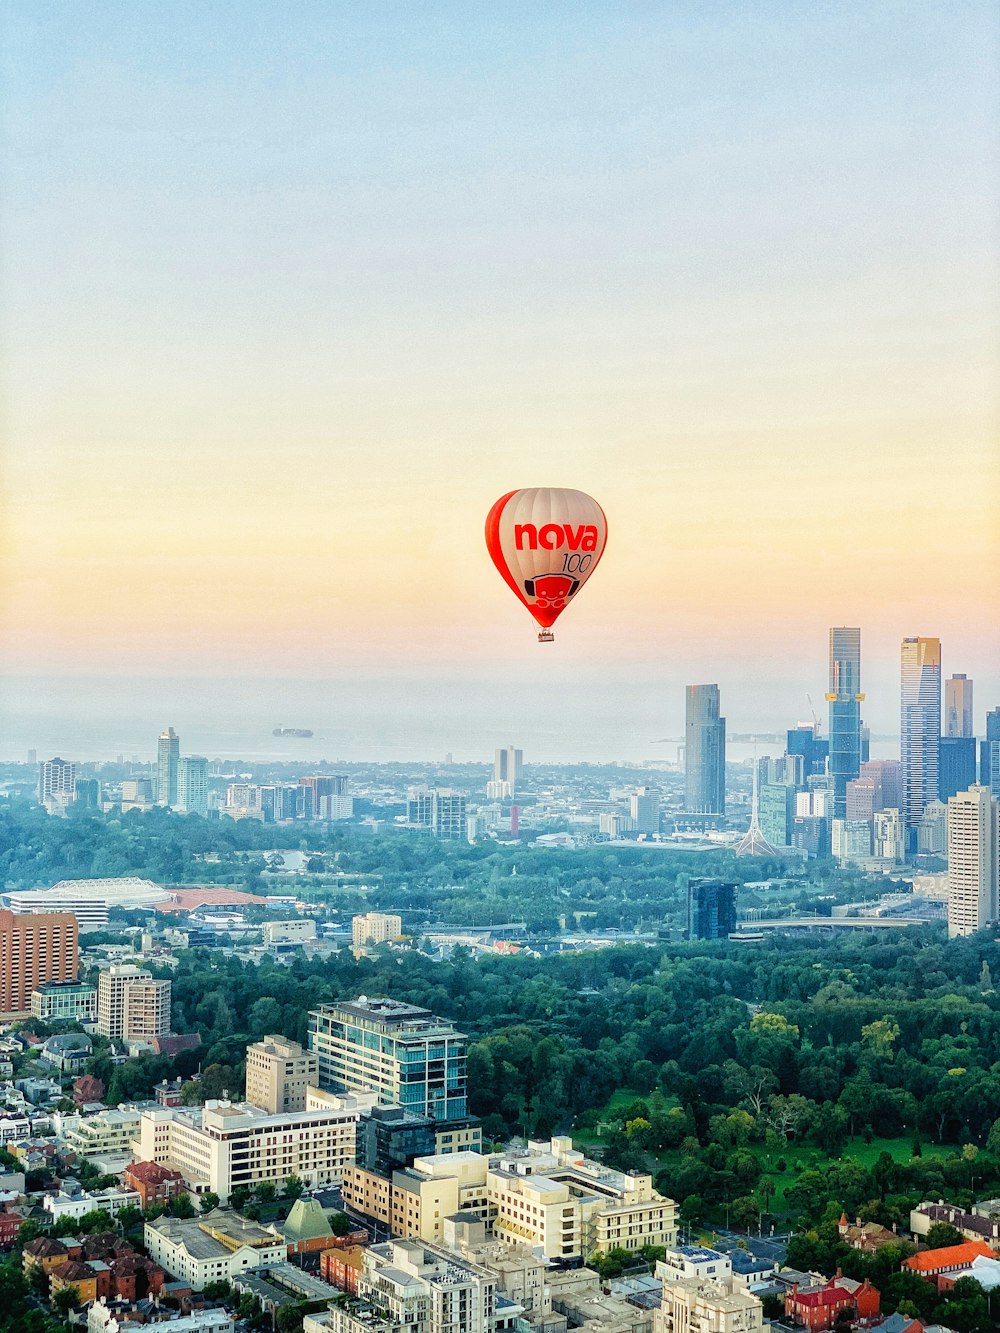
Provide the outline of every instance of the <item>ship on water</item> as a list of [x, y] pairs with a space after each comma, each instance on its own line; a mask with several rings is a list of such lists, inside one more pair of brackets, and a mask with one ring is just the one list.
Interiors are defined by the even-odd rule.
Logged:
[[315, 734], [310, 729], [287, 727], [279, 725], [273, 729], [272, 736], [286, 738], [310, 738]]

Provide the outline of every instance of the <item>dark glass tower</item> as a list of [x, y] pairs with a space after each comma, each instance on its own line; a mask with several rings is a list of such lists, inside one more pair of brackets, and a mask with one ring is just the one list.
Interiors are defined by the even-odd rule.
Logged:
[[725, 812], [725, 719], [720, 716], [720, 692], [717, 684], [690, 685], [686, 689], [685, 769], [686, 773], [685, 808], [688, 812], [721, 815]]
[[859, 776], [861, 757], [861, 737], [860, 704], [865, 696], [860, 692], [861, 634], [860, 627], [836, 627], [829, 631], [829, 687], [826, 698], [829, 703], [829, 768], [833, 789], [833, 818], [846, 818], [846, 783]]
[[690, 939], [725, 939], [736, 930], [737, 921], [736, 906], [738, 886], [716, 879], [694, 879], [689, 881], [688, 894], [688, 931]]

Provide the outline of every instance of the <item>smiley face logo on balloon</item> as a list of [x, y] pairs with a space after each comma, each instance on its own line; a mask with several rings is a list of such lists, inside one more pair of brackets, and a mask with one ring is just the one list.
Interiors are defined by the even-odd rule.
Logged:
[[486, 520], [486, 544], [499, 573], [542, 628], [538, 636], [540, 643], [553, 641], [551, 627], [590, 577], [604, 553], [607, 535], [606, 517], [597, 501], [580, 491], [558, 488], [528, 488], [507, 493], [493, 505]]

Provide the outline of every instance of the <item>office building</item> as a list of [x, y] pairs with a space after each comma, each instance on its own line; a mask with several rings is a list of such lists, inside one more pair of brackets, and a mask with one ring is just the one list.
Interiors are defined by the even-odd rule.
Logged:
[[432, 830], [436, 838], [451, 841], [463, 841], [467, 838], [466, 815], [466, 796], [458, 791], [435, 789], [432, 794]]
[[948, 839], [948, 932], [951, 937], [971, 934], [997, 922], [1000, 912], [1000, 804], [987, 787], [976, 785], [951, 797], [947, 807]]
[[97, 989], [76, 980], [44, 982], [31, 994], [31, 1012], [33, 1016], [47, 1023], [60, 1022], [78, 1022], [84, 1024], [95, 1022], [97, 1015]]
[[522, 750], [512, 747], [495, 750], [493, 773], [493, 782], [509, 785], [509, 790], [505, 794], [511, 796], [515, 794], [517, 785], [522, 776]]
[[917, 826], [917, 852], [921, 855], [946, 858], [947, 854], [947, 804], [940, 801], [932, 801], [925, 807], [923, 815]]
[[859, 778], [873, 780], [877, 786], [874, 809], [900, 809], [902, 797], [901, 766], [899, 760], [868, 760], [861, 763]]
[[101, 809], [102, 799], [100, 782], [95, 778], [84, 778], [76, 777], [73, 800], [78, 809], [97, 810]]
[[905, 831], [899, 809], [883, 809], [875, 812], [873, 820], [873, 855], [884, 861], [890, 861], [895, 865], [901, 865], [905, 857]]
[[976, 742], [974, 736], [941, 736], [939, 744], [939, 774], [938, 797], [943, 803], [953, 795], [968, 788], [976, 783]]
[[846, 786], [846, 811], [845, 818], [850, 821], [871, 821], [874, 817], [875, 811], [881, 808], [881, 792], [875, 778], [859, 777], [848, 782]]
[[1000, 800], [1000, 706], [986, 714], [986, 736], [980, 747], [980, 763], [979, 784], [989, 786], [994, 797]]
[[296, 819], [299, 789], [296, 785], [280, 784], [264, 784], [257, 788], [257, 804], [262, 813], [265, 822], [285, 822]]
[[190, 814], [206, 815], [208, 810], [207, 767], [207, 759], [201, 756], [179, 757], [177, 771], [177, 793], [176, 808], [182, 812]]
[[180, 750], [179, 738], [171, 726], [158, 737], [157, 762], [157, 801], [159, 805], [172, 808], [177, 803]]
[[761, 785], [759, 792], [759, 822], [761, 831], [766, 841], [774, 848], [786, 847], [790, 845], [790, 834], [796, 811], [796, 795], [795, 786], [771, 782]]
[[846, 819], [846, 786], [849, 781], [858, 777], [861, 763], [861, 730], [860, 705], [865, 696], [861, 693], [861, 630], [856, 627], [836, 627], [829, 630], [829, 686], [826, 698], [829, 704], [829, 771], [833, 785], [833, 818]]
[[927, 804], [938, 797], [939, 773], [939, 748], [941, 717], [941, 647], [939, 638], [913, 637], [903, 639], [901, 649], [901, 744], [902, 810], [910, 850], [915, 842], [915, 829]]
[[630, 817], [633, 823], [634, 831], [639, 834], [655, 835], [660, 833], [660, 790], [654, 787], [645, 786], [637, 789], [629, 795], [630, 809]]
[[0, 1018], [27, 1017], [31, 1014], [33, 993], [46, 983], [75, 980], [78, 968], [78, 925], [75, 917], [68, 913], [20, 914], [0, 908]]
[[400, 1106], [378, 1105], [361, 1114], [357, 1128], [355, 1163], [361, 1169], [389, 1180], [394, 1170], [410, 1167], [416, 1157], [446, 1155], [464, 1151], [479, 1152], [483, 1143], [480, 1122], [472, 1118], [444, 1122], [405, 1111]]
[[39, 764], [38, 801], [49, 811], [63, 810], [75, 800], [76, 764], [57, 757]]
[[428, 788], [412, 788], [408, 790], [407, 801], [407, 823], [412, 826], [424, 828], [431, 828], [433, 823], [433, 792]]
[[818, 724], [798, 723], [795, 728], [788, 729], [786, 741], [786, 755], [801, 757], [803, 765], [803, 781], [811, 776], [825, 774], [829, 750], [829, 743], [818, 736]]
[[299, 817], [309, 820], [332, 821], [351, 818], [353, 814], [353, 799], [349, 794], [349, 783], [347, 775], [313, 775], [299, 778]]
[[147, 808], [153, 803], [155, 794], [153, 780], [148, 777], [123, 779], [120, 789], [122, 812], [134, 807]]
[[255, 1188], [265, 1180], [279, 1184], [295, 1174], [311, 1189], [340, 1183], [345, 1166], [354, 1160], [356, 1124], [361, 1112], [371, 1107], [373, 1094], [360, 1095], [307, 1097], [306, 1110], [271, 1113], [246, 1103], [237, 1105], [225, 1100], [208, 1102], [204, 1108], [162, 1107], [143, 1109], [136, 1133], [138, 1158], [179, 1171], [193, 1193], [215, 1192], [224, 1203], [237, 1186]]
[[98, 979], [98, 1033], [127, 1042], [169, 1035], [170, 1028], [171, 981], [154, 979], [150, 973], [132, 964], [112, 965], [100, 973]]
[[352, 919], [352, 945], [355, 950], [363, 950], [367, 948], [396, 941], [402, 936], [402, 923], [400, 915], [370, 912], [362, 915], [355, 915]]
[[272, 1115], [305, 1109], [307, 1088], [318, 1086], [318, 1059], [314, 1052], [306, 1050], [298, 1043], [271, 1033], [248, 1047], [246, 1057], [245, 1098], [247, 1103]]
[[405, 1110], [439, 1120], [463, 1119], [467, 1116], [466, 1035], [456, 1030], [450, 1022], [422, 1008], [387, 999], [361, 997], [355, 1001], [325, 1006], [310, 1013], [308, 1048], [319, 1056], [320, 1086], [342, 1092], [375, 1090], [381, 1102], [403, 1106]]
[[835, 818], [830, 821], [831, 855], [845, 865], [852, 864], [866, 860], [872, 856], [873, 823], [865, 820], [852, 820]]
[[685, 749], [685, 810], [691, 813], [722, 815], [725, 811], [725, 719], [720, 716], [720, 692], [717, 684], [689, 685], [686, 690]]
[[964, 674], [956, 673], [945, 682], [945, 722], [943, 736], [950, 738], [969, 738], [974, 736], [973, 713], [973, 682]]
[[725, 939], [736, 930], [736, 917], [737, 885], [716, 879], [690, 879], [688, 886], [688, 938], [693, 939]]

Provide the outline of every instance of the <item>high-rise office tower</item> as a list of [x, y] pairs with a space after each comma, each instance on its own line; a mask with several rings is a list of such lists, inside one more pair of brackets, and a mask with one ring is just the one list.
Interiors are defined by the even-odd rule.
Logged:
[[939, 745], [939, 779], [938, 796], [940, 801], [947, 802], [952, 795], [965, 790], [976, 782], [976, 742], [972, 735], [948, 735], [941, 737]]
[[801, 756], [803, 761], [803, 780], [814, 775], [822, 774], [825, 770], [829, 749], [828, 741], [820, 739], [818, 732], [818, 724], [800, 723], [787, 731], [786, 752], [788, 756]]
[[901, 766], [899, 760], [870, 760], [862, 763], [859, 776], [866, 779], [870, 778], [876, 782], [877, 786], [875, 809], [901, 809]]
[[432, 827], [435, 837], [445, 840], [460, 841], [467, 839], [466, 806], [466, 798], [464, 793], [445, 789], [435, 789], [432, 795]]
[[986, 737], [980, 746], [980, 764], [979, 783], [990, 788], [995, 798], [1000, 799], [1000, 706], [986, 714]]
[[846, 786], [849, 781], [859, 776], [861, 757], [861, 734], [860, 703], [865, 699], [860, 689], [861, 671], [861, 630], [856, 627], [834, 627], [829, 630], [829, 687], [826, 698], [829, 703], [829, 771], [833, 784], [833, 818], [846, 818]]
[[660, 830], [660, 792], [658, 788], [645, 786], [637, 789], [630, 796], [630, 816], [633, 822], [635, 832], [642, 834], [658, 834]]
[[737, 918], [736, 911], [737, 885], [717, 879], [690, 879], [688, 887], [688, 935], [690, 939], [725, 939], [736, 930]]
[[688, 812], [723, 815], [725, 811], [725, 718], [720, 716], [720, 692], [717, 684], [689, 685], [686, 689], [685, 764], [685, 808]]
[[311, 820], [333, 820], [350, 818], [353, 812], [353, 799], [349, 794], [349, 778], [345, 775], [318, 775], [299, 778], [299, 813], [303, 818]]
[[522, 750], [510, 747], [495, 750], [493, 778], [494, 783], [508, 783], [510, 790], [504, 794], [512, 796], [516, 794], [517, 784], [522, 775]]
[[320, 1086], [338, 1091], [376, 1091], [381, 1101], [402, 1106], [406, 1110], [440, 1120], [467, 1116], [466, 1035], [456, 1030], [451, 1022], [421, 1008], [389, 999], [361, 997], [354, 1001], [328, 1005], [310, 1013], [308, 1046], [318, 1056]]
[[177, 803], [178, 770], [180, 757], [179, 738], [171, 726], [158, 737], [157, 768], [157, 804], [173, 808]]
[[913, 847], [914, 832], [926, 805], [938, 797], [941, 711], [941, 644], [937, 637], [907, 637], [901, 643], [901, 749], [902, 811], [910, 851]]
[[67, 805], [72, 802], [75, 796], [75, 764], [57, 757], [39, 764], [38, 797], [39, 802], [48, 808], [54, 805]]
[[7, 910], [0, 910], [0, 1017], [30, 1015], [32, 1006], [32, 993], [45, 982], [74, 980], [77, 976], [78, 958], [78, 922], [74, 914], [66, 912], [30, 914], [20, 914]]
[[951, 797], [947, 809], [948, 853], [948, 937], [970, 934], [996, 922], [1000, 913], [1000, 805], [987, 787], [976, 785]]
[[207, 759], [201, 756], [187, 756], [179, 758], [177, 774], [177, 808], [184, 813], [206, 815], [208, 809], [207, 786]]
[[945, 724], [943, 734], [948, 737], [970, 737], [974, 736], [973, 721], [973, 682], [964, 674], [956, 673], [945, 682]]

